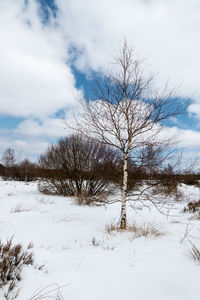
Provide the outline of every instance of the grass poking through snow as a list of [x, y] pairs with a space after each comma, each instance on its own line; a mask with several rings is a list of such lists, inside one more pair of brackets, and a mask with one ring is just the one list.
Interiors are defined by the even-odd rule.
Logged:
[[110, 234], [114, 234], [118, 232], [129, 232], [133, 233], [133, 238], [138, 238], [142, 237], [149, 238], [157, 238], [165, 234], [164, 232], [160, 230], [160, 228], [156, 226], [156, 225], [149, 222], [145, 222], [141, 225], [136, 225], [138, 224], [132, 225], [127, 225], [126, 229], [119, 229], [121, 228], [117, 225], [112, 223], [108, 225], [106, 225], [105, 229], [106, 233]]

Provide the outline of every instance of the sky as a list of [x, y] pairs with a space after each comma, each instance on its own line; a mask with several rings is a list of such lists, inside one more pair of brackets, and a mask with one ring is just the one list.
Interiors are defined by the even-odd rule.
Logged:
[[200, 61], [199, 57], [200, 49], [200, 0], [99, 0], [0, 0], [0, 146], [0, 157], [7, 147], [14, 148], [20, 160], [26, 157], [33, 161], [47, 148], [48, 144], [55, 143], [57, 139], [68, 134], [64, 119], [69, 120], [71, 113], [77, 110], [79, 105], [77, 101], [92, 84], [93, 74], [106, 71], [110, 68], [113, 54], [118, 50], [119, 42], [125, 37], [139, 58], [147, 58], [146, 69], [155, 73], [158, 86], [163, 86], [167, 81], [169, 86], [176, 89], [178, 97], [190, 100], [186, 113], [182, 116], [171, 122], [169, 130], [178, 134], [180, 142], [179, 147], [189, 154], [199, 152], [200, 140]]

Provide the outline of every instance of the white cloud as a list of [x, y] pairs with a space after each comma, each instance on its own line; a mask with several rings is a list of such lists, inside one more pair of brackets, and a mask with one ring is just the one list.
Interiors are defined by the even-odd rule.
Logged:
[[175, 127], [170, 127], [172, 128], [165, 128], [162, 134], [168, 137], [176, 137], [177, 141], [180, 142], [176, 145], [183, 148], [195, 148], [200, 146], [200, 132], [192, 130], [186, 130]]
[[[112, 59], [111, 54], [115, 53], [118, 47], [117, 42], [126, 36], [129, 43], [135, 46], [136, 51], [142, 57], [150, 55], [147, 68], [159, 72], [158, 77], [160, 84], [170, 78], [172, 86], [182, 85], [180, 89], [183, 96], [194, 96], [196, 101], [195, 105], [199, 105], [200, 98], [199, 77], [200, 62], [199, 58], [200, 44], [199, 35], [200, 21], [199, 17], [200, 7], [198, 0], [170, 0], [166, 1], [160, 0], [105, 0], [97, 1], [87, 0], [83, 1], [77, 0], [55, 0], [59, 9], [57, 20], [49, 22], [48, 26], [43, 26], [38, 15], [38, 7], [35, 0], [30, 0], [28, 8], [24, 9], [24, 1], [5, 0], [0, 3], [0, 40], [1, 44], [0, 53], [0, 113], [16, 116], [35, 117], [42, 118], [53, 114], [57, 111], [70, 105], [74, 105], [79, 92], [75, 87], [75, 81], [70, 68], [66, 63], [70, 59], [68, 54], [71, 44], [76, 47], [79, 54], [75, 60], [76, 66], [85, 72], [91, 68], [95, 70], [106, 69], [110, 66], [109, 63]], [[192, 105], [190, 110], [200, 114], [199, 106], [194, 109]]]
[[195, 117], [199, 119], [200, 119], [200, 99], [198, 102], [197, 99], [194, 103], [190, 104], [189, 108], [188, 106], [188, 110], [191, 114], [191, 117]]
[[115, 53], [117, 46], [116, 42], [126, 36], [129, 43], [133, 45], [142, 58], [150, 55], [147, 67], [154, 71], [159, 72], [159, 82], [162, 83], [169, 79], [173, 87], [181, 84], [180, 91], [182, 95], [191, 97], [193, 94], [197, 101], [200, 101], [200, 81], [199, 76], [200, 62], [199, 58], [200, 44], [199, 36], [200, 32], [200, 9], [199, 0], [170, 0], [166, 1], [160, 0], [103, 0], [99, 1], [87, 0], [83, 1], [77, 0], [56, 0], [57, 4], [60, 9], [59, 21], [66, 34], [68, 40], [73, 43], [82, 51], [82, 55], [78, 56], [76, 63], [79, 68], [86, 71], [90, 67], [95, 69], [107, 67], [111, 58], [111, 54]]
[[42, 25], [38, 15], [38, 8], [34, 1], [31, 1], [27, 10], [23, 9], [23, 0], [17, 1], [8, 0], [0, 3], [0, 41], [1, 45], [0, 50], [0, 113], [15, 116], [35, 116], [41, 118], [48, 116], [65, 107], [76, 105], [76, 99], [79, 93], [75, 87], [75, 80], [72, 74], [70, 67], [65, 64], [68, 58], [67, 49], [59, 29], [52, 23], [46, 27]]
[[14, 149], [16, 154], [17, 161], [20, 161], [24, 159], [24, 158], [28, 158], [33, 161], [37, 161], [37, 159], [40, 155], [42, 153], [46, 150], [49, 143], [46, 141], [36, 138], [38, 139], [31, 139], [23, 140], [20, 138], [14, 137], [16, 138], [12, 137], [9, 138], [9, 131], [7, 136], [1, 136], [0, 139], [1, 148], [0, 151], [0, 164], [1, 162], [1, 158], [3, 153], [6, 149], [10, 147]]
[[24, 136], [41, 137], [60, 137], [66, 135], [66, 125], [64, 120], [63, 119], [55, 118], [47, 118], [49, 119], [45, 119], [41, 122], [40, 122], [36, 120], [26, 119], [27, 120], [20, 122], [15, 131], [16, 133]]

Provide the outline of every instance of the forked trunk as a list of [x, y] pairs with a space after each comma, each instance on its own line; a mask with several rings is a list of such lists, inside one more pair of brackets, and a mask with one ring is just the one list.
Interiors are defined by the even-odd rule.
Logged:
[[126, 229], [127, 223], [126, 206], [127, 187], [128, 181], [128, 172], [127, 167], [128, 153], [126, 153], [124, 154], [123, 165], [123, 186], [122, 193], [121, 210], [120, 229]]

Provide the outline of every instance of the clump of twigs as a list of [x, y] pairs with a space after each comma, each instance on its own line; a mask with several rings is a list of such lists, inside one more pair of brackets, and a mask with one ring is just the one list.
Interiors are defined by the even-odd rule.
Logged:
[[188, 206], [184, 208], [183, 211], [184, 212], [186, 213], [187, 212], [193, 213], [200, 212], [200, 200], [196, 201], [191, 201], [186, 205]]

